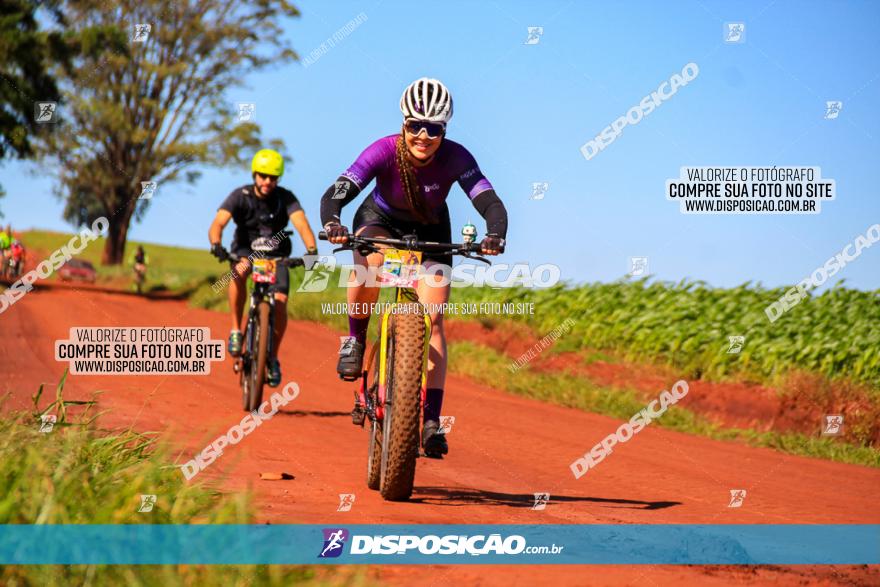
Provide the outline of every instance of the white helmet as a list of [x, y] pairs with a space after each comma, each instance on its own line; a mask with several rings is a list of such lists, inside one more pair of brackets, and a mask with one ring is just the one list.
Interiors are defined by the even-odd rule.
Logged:
[[446, 124], [451, 119], [453, 112], [453, 103], [451, 95], [447, 88], [437, 79], [422, 77], [411, 84], [405, 89], [401, 97], [400, 106], [401, 111], [406, 118], [411, 118]]

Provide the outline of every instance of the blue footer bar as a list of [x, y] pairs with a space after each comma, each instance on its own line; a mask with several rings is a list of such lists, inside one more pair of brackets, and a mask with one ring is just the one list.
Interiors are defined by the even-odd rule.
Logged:
[[880, 564], [880, 525], [414, 525], [19, 525], [0, 525], [0, 564], [461, 564], [872, 564]]

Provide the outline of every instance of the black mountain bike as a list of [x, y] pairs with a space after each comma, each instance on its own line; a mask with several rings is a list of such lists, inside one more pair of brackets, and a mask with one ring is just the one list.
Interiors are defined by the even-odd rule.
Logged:
[[[275, 283], [277, 272], [304, 265], [304, 259], [297, 257], [282, 257], [272, 254], [277, 252], [277, 245], [269, 238], [261, 238], [251, 242], [251, 249], [254, 253], [251, 257], [251, 273], [250, 278], [253, 283], [247, 320], [245, 326], [242, 353], [234, 362], [233, 369], [239, 376], [242, 393], [242, 406], [244, 410], [250, 412], [257, 409], [263, 401], [263, 387], [266, 380], [268, 358], [271, 354], [274, 342], [275, 300], [269, 291], [270, 286]], [[226, 259], [230, 261], [233, 268], [242, 257], [226, 253]], [[288, 237], [293, 231], [284, 231]]]

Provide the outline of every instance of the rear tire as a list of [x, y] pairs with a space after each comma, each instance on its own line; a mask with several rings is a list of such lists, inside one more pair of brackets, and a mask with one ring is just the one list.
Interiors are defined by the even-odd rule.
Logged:
[[270, 308], [268, 302], [262, 301], [258, 304], [256, 319], [254, 323], [253, 344], [254, 353], [250, 361], [250, 371], [245, 374], [245, 392], [243, 396], [243, 410], [250, 412], [255, 410], [262, 404], [263, 388], [265, 380], [269, 335], [269, 318]]
[[386, 399], [383, 444], [383, 461], [380, 492], [384, 499], [391, 501], [405, 501], [412, 495], [419, 445], [419, 432], [421, 397], [421, 382], [425, 337], [426, 333], [422, 306], [416, 302], [396, 305], [397, 313], [392, 316], [392, 333], [393, 341], [392, 354], [387, 358], [392, 366], [392, 378], [386, 390]]

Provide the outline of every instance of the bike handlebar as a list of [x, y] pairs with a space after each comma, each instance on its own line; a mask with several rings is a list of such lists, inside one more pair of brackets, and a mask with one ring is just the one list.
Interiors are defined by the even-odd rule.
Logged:
[[[489, 263], [489, 261], [478, 254], [481, 250], [481, 244], [476, 242], [466, 243], [442, 243], [430, 241], [418, 241], [416, 235], [407, 235], [402, 239], [365, 237], [349, 234], [347, 236], [348, 241], [333, 252], [341, 250], [364, 249], [374, 253], [382, 250], [378, 245], [382, 245], [426, 252], [447, 252], [453, 255], [460, 255]], [[319, 240], [329, 240], [325, 231], [319, 231]]]
[[[260, 258], [266, 258], [286, 265], [290, 268], [301, 266], [304, 266], [305, 260], [301, 257], [273, 257], [268, 255]], [[241, 256], [226, 252], [226, 260], [235, 263], [246, 257]]]

